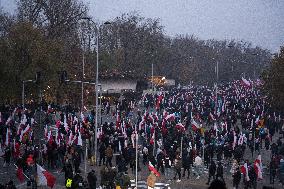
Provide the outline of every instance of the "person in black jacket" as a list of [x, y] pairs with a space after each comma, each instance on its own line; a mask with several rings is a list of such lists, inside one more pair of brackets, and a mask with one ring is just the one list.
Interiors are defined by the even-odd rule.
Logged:
[[250, 178], [249, 184], [251, 188], [256, 189], [257, 187], [257, 177], [255, 169], [252, 164], [249, 168], [248, 174], [249, 176], [249, 180]]
[[220, 178], [223, 182], [224, 181], [223, 172], [223, 167], [221, 162], [219, 162], [218, 165], [216, 174], [216, 178]]
[[106, 147], [104, 143], [101, 143], [100, 147], [99, 148], [100, 158], [99, 162], [99, 166], [101, 166], [101, 163], [102, 161], [104, 166], [105, 164], [105, 153]]
[[238, 189], [240, 181], [241, 181], [241, 174], [239, 166], [236, 170], [236, 171], [233, 175], [233, 187], [236, 189]]
[[188, 175], [187, 173], [187, 178], [189, 178], [190, 172], [190, 160], [189, 153], [185, 153], [182, 159], [182, 164], [184, 169], [183, 172], [183, 177], [185, 177], [185, 173], [187, 170]]
[[209, 173], [208, 182], [205, 184], [209, 185], [211, 178], [212, 176], [214, 181], [215, 177], [216, 169], [216, 165], [214, 161], [212, 160], [210, 165], [209, 168]]
[[274, 159], [273, 157], [270, 163], [270, 184], [274, 184], [274, 182], [276, 174], [276, 170], [277, 166]]
[[71, 189], [81, 189], [83, 188], [83, 184], [84, 182], [83, 178], [80, 174], [80, 171], [78, 170], [75, 176], [74, 176], [72, 184]]
[[87, 177], [89, 186], [89, 189], [96, 189], [96, 186], [97, 178], [94, 170], [93, 170], [89, 172]]

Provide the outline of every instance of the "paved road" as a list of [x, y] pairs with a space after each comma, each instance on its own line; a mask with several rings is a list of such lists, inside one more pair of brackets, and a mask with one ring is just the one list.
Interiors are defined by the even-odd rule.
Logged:
[[[192, 173], [189, 179], [182, 178], [182, 182], [178, 183], [174, 181], [168, 181], [162, 176], [156, 180], [161, 183], [168, 183], [172, 189], [179, 188], [200, 189], [204, 189], [208, 187], [205, 183], [207, 182], [208, 175], [205, 171], [199, 180], [196, 180], [196, 178]], [[7, 167], [2, 167], [3, 163], [3, 158], [0, 158], [0, 183], [7, 183], [10, 179], [14, 181], [19, 188], [26, 188], [25, 183], [21, 184], [17, 179], [16, 174], [16, 167], [12, 164]], [[62, 170], [48, 170], [56, 177], [57, 181], [56, 184], [55, 189], [59, 189], [64, 188], [64, 173], [60, 172]], [[140, 162], [141, 170], [138, 174], [138, 180], [146, 181], [149, 174], [148, 168]], [[232, 179], [231, 175], [229, 171], [231, 167], [229, 166], [224, 168], [224, 172], [225, 180], [228, 186], [228, 188], [232, 188]], [[268, 165], [270, 160], [270, 150], [267, 151], [262, 148], [261, 153], [264, 167]], [[267, 171], [264, 174], [264, 180], [258, 182], [258, 188], [262, 188], [262, 185], [269, 185], [269, 175]], [[98, 175], [100, 171], [100, 167], [91, 166], [88, 161], [87, 172], [88, 172], [92, 169], [96, 169], [98, 180], [98, 185], [100, 182], [100, 176]], [[109, 116], [103, 115], [103, 122], [108, 122], [115, 121], [115, 116]], [[256, 158], [256, 154], [252, 159], [249, 149], [247, 149], [245, 155], [246, 159], [254, 160]], [[130, 169], [128, 172], [131, 179], [135, 179], [135, 176]], [[278, 181], [277, 181], [274, 188], [281, 188]], [[84, 173], [84, 163], [82, 163], [81, 166], [82, 173]], [[240, 188], [243, 188], [242, 181]], [[274, 141], [277, 137], [278, 139], [277, 135], [274, 137]], [[140, 159], [142, 162], [142, 157]]]

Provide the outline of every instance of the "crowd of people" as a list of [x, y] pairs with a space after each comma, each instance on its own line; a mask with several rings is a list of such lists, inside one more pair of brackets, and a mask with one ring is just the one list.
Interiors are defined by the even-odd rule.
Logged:
[[[143, 94], [139, 101], [130, 100], [116, 103], [112, 112], [108, 101], [104, 105], [105, 112], [116, 121], [110, 122], [104, 122], [95, 133], [95, 111], [82, 113], [71, 108], [61, 109], [50, 104], [44, 106], [42, 120], [38, 120], [36, 108], [28, 108], [24, 109], [20, 106], [5, 106], [1, 108], [0, 120], [1, 154], [4, 159], [4, 167], [14, 162], [18, 169], [17, 176], [23, 182], [21, 170], [32, 186], [35, 181], [36, 165], [40, 165], [49, 170], [57, 169], [63, 172], [65, 176], [64, 186], [68, 188], [94, 188], [101, 186], [112, 188], [119, 184], [122, 189], [130, 187], [130, 174], [135, 174], [137, 161], [139, 173], [143, 168], [142, 164], [153, 166], [157, 175], [161, 173], [165, 181], [174, 181], [178, 183], [183, 179], [206, 179], [208, 185], [214, 180], [226, 181], [226, 168], [230, 167], [230, 173], [232, 177], [232, 184], [234, 188], [239, 188], [242, 180], [244, 188], [257, 188], [258, 180], [265, 179], [264, 171], [269, 170], [269, 184], [284, 182], [284, 139], [283, 112], [274, 110], [260, 91], [261, 83], [257, 82], [246, 83], [240, 80], [220, 85], [216, 88], [190, 85], [185, 87], [180, 87], [167, 91]], [[100, 172], [91, 170], [84, 179], [80, 166], [87, 158], [91, 163], [100, 166]], [[264, 151], [270, 153], [270, 157], [264, 160], [260, 154]], [[95, 141], [97, 139], [97, 157], [94, 157]], [[99, 174], [101, 179], [96, 179]]]

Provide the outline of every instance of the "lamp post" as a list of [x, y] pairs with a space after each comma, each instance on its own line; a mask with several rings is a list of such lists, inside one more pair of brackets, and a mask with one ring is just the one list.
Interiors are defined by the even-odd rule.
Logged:
[[152, 93], [154, 90], [154, 76], [153, 74], [154, 70], [154, 66], [152, 62], [151, 76], [152, 74]]
[[[95, 147], [94, 151], [95, 159], [95, 164], [97, 164], [97, 137], [98, 119], [98, 95], [99, 89], [98, 91], [99, 84], [98, 86], [99, 80], [99, 76], [98, 78], [99, 70], [99, 36], [100, 34], [99, 27], [97, 27], [96, 45], [96, 75], [95, 88], [96, 92], [95, 106], [95, 130], [94, 134], [95, 142]], [[89, 17], [83, 17], [80, 19], [84, 19], [90, 21], [95, 25], [96, 25], [94, 21]], [[104, 24], [106, 25], [111, 24], [110, 22], [105, 22]]]

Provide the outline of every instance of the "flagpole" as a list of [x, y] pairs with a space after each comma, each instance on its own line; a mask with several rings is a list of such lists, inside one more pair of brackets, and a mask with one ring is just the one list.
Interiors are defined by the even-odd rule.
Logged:
[[181, 138], [181, 152], [180, 155], [181, 153], [181, 157], [182, 159], [183, 146], [183, 135]]
[[138, 189], [138, 138], [137, 131], [137, 127], [135, 124], [135, 131], [136, 145], [136, 166], [135, 164], [136, 168], [135, 179], [135, 183], [136, 189]]
[[87, 176], [87, 163], [88, 149], [88, 141], [86, 138], [85, 145], [85, 163], [84, 167], [85, 175], [85, 179]]
[[154, 141], [153, 148], [153, 158], [155, 156], [155, 152], [156, 144], [155, 139], [156, 141], [155, 134], [155, 129], [154, 127], [153, 138], [153, 143]]

